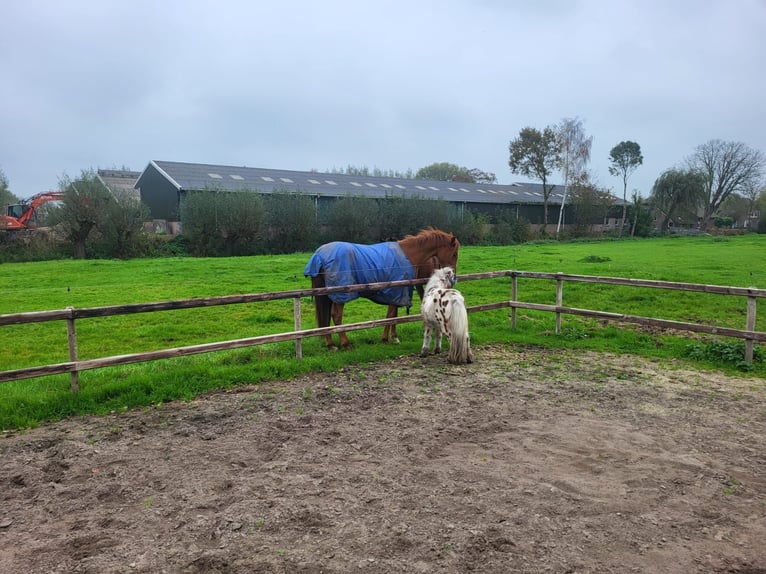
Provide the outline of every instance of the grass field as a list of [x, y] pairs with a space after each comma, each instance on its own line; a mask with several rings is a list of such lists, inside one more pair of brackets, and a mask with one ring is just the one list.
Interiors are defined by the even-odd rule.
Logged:
[[[294, 344], [288, 343], [82, 372], [80, 394], [70, 394], [68, 375], [0, 384], [0, 429], [18, 428], [83, 413], [99, 413], [193, 397], [206, 390], [281, 378], [313, 370], [331, 370], [352, 364], [417, 353], [422, 341], [422, 327], [415, 323], [399, 326], [401, 346], [379, 345], [380, 329], [352, 332], [353, 351], [330, 353], [316, 337], [303, 342], [303, 362], [294, 360]], [[309, 288], [302, 272], [309, 253], [291, 255], [209, 259], [178, 258], [119, 261], [56, 261], [0, 265], [0, 314], [160, 301]], [[735, 237], [707, 237], [564, 243], [547, 242], [503, 247], [466, 247], [461, 250], [458, 274], [505, 270], [553, 272], [766, 288], [766, 236], [751, 235]], [[77, 323], [79, 359], [86, 359], [289, 331], [293, 329], [292, 300], [82, 320]], [[727, 362], [738, 342], [727, 340], [718, 354], [705, 352], [707, 338], [654, 333], [565, 315], [561, 335], [553, 335], [554, 315], [545, 312], [519, 312], [518, 328], [511, 332], [507, 309], [470, 315], [472, 344], [479, 347], [484, 343], [577, 347], [654, 356], [663, 360], [689, 358], [690, 348], [699, 368], [734, 369], [736, 361]], [[566, 284], [563, 303], [569, 306], [738, 328], [745, 328], [745, 298], [586, 284]], [[0, 327], [0, 371], [68, 361], [66, 331], [63, 321]], [[510, 298], [509, 278], [459, 283], [469, 306]], [[519, 300], [551, 304], [555, 303], [555, 284], [551, 281], [521, 279]], [[346, 306], [347, 323], [384, 317], [384, 307], [358, 300]], [[302, 300], [304, 328], [315, 327], [311, 299]], [[759, 300], [756, 330], [766, 331], [766, 302]], [[764, 361], [756, 361], [749, 371], [755, 376], [766, 377]]]

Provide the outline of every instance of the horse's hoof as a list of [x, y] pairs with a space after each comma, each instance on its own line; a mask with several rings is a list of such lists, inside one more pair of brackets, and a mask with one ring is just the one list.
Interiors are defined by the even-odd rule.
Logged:
[[428, 357], [430, 353], [428, 350], [422, 350], [420, 353], [420, 357]]

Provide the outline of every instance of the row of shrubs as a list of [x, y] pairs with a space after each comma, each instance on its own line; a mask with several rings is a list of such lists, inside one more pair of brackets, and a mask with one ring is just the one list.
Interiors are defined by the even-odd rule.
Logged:
[[[318, 204], [308, 195], [281, 193], [267, 195], [207, 191], [186, 194], [181, 205], [182, 234], [174, 237], [135, 230], [116, 234], [107, 229], [95, 228], [85, 242], [85, 256], [89, 258], [124, 258], [178, 256], [227, 256], [273, 254], [311, 251], [324, 242], [335, 240], [368, 243], [397, 239], [430, 226], [454, 233], [464, 245], [506, 245], [523, 243], [541, 238], [539, 225], [533, 225], [509, 208], [496, 210], [491, 213], [477, 213], [466, 207], [455, 205], [441, 199], [392, 197], [380, 200], [356, 197], [343, 198], [328, 204]], [[47, 232], [37, 231], [0, 235], [0, 261], [24, 261], [72, 258], [75, 250], [54, 227]], [[560, 239], [591, 235], [591, 226], [584, 224], [570, 229]]]

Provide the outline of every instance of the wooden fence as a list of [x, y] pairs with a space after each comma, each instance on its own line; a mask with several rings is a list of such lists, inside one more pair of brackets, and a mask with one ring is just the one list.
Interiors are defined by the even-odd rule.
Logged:
[[[411, 280], [316, 289], [308, 289], [269, 293], [253, 294], [77, 309], [71, 307], [59, 310], [0, 315], [0, 326], [61, 320], [66, 322], [70, 360], [66, 362], [12, 370], [0, 371], [0, 383], [58, 374], [70, 373], [72, 392], [79, 390], [79, 372], [87, 370], [246, 347], [292, 340], [296, 342], [296, 359], [302, 359], [301, 339], [311, 337], [422, 320], [420, 314], [320, 328], [301, 329], [301, 297], [340, 292], [372, 291], [390, 287], [422, 284], [427, 280]], [[508, 270], [458, 276], [461, 282], [510, 277], [512, 282], [510, 300], [468, 307], [470, 313], [511, 307], [511, 327], [516, 328], [517, 308], [556, 313], [556, 334], [560, 333], [562, 314], [568, 314], [681, 330], [745, 339], [745, 361], [750, 362], [753, 358], [753, 342], [766, 342], [766, 332], [756, 331], [756, 299], [766, 297], [766, 289], [747, 288], [608, 277], [516, 271]], [[294, 331], [290, 332], [85, 360], [78, 360], [75, 321], [79, 319], [204, 307], [271, 301], [281, 299], [293, 299], [294, 315]], [[744, 329], [737, 329], [563, 306], [563, 285], [568, 281], [695, 292], [746, 297], [746, 323]], [[556, 300], [554, 305], [518, 301], [518, 282], [520, 278], [529, 279], [552, 280], [556, 282]]]

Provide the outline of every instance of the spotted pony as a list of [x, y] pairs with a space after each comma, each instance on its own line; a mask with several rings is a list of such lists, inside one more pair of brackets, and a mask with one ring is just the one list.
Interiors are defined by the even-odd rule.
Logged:
[[473, 363], [474, 359], [470, 346], [467, 312], [462, 294], [453, 287], [457, 280], [455, 272], [450, 266], [435, 270], [425, 287], [421, 306], [421, 310], [424, 326], [424, 339], [420, 355], [424, 357], [430, 354], [432, 332], [435, 331], [435, 353], [441, 353], [442, 340], [443, 336], [447, 336], [449, 343], [448, 361], [453, 364]]

